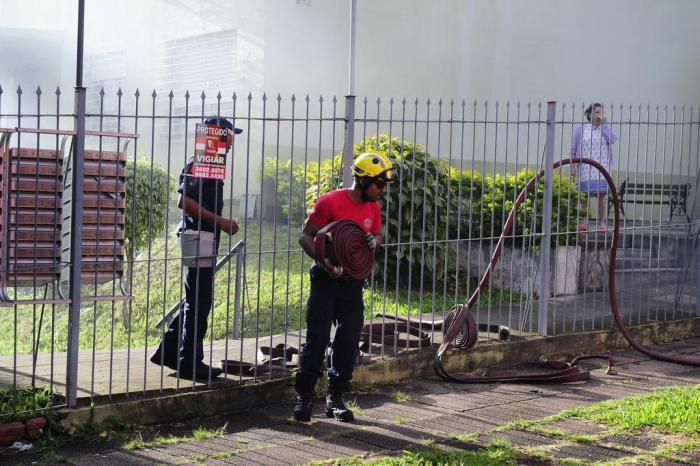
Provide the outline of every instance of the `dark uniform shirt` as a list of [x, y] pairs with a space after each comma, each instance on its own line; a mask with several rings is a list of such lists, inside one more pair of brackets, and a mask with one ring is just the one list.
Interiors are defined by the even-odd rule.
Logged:
[[[192, 176], [193, 159], [189, 159], [179, 178], [179, 184], [178, 193], [185, 195], [193, 200], [198, 201], [202, 208], [221, 216], [223, 208], [223, 181], [210, 179], [200, 178]], [[216, 232], [218, 241], [220, 235], [220, 228], [210, 222], [195, 218], [187, 213], [183, 211], [183, 218], [178, 231], [182, 231], [183, 229]]]

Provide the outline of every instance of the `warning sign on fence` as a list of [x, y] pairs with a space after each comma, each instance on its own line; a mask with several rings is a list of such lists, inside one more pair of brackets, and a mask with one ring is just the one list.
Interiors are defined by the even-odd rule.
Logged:
[[226, 161], [228, 129], [217, 125], [201, 124], [196, 124], [194, 162], [192, 170], [193, 177], [223, 180], [226, 174]]

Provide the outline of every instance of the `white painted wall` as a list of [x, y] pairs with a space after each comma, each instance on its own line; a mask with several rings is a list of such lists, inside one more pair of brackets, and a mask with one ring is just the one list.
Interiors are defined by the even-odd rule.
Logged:
[[[357, 94], [374, 100], [377, 96], [499, 99], [588, 101], [592, 99], [610, 103], [697, 103], [700, 99], [700, 36], [697, 31], [697, 20], [700, 16], [700, 2], [693, 0], [592, 0], [585, 2], [569, 0], [440, 0], [358, 0]], [[349, 0], [268, 0], [265, 12], [266, 55], [265, 90], [277, 92], [341, 94], [347, 91], [349, 23]]]
[[[494, 99], [600, 101], [616, 103], [694, 103], [700, 101], [700, 35], [697, 31], [700, 3], [696, 0], [590, 0], [585, 2], [570, 0], [358, 0], [357, 94], [371, 98], [391, 96], [424, 99], [428, 97]], [[148, 60], [166, 39], [233, 27], [261, 39], [264, 44], [264, 66], [261, 85], [268, 93], [345, 95], [347, 88], [350, 0], [265, 0], [231, 0], [215, 7], [222, 12], [214, 15], [198, 2], [160, 0], [134, 1], [118, 2], [96, 1], [87, 3], [86, 51], [109, 44], [122, 44], [128, 51], [127, 71], [135, 86], [151, 87]], [[63, 71], [74, 69], [75, 5], [71, 2], [0, 0], [0, 36], [8, 47], [1, 47], [0, 55], [5, 61], [0, 75], [5, 81], [16, 68], [15, 59], [40, 45], [29, 40], [9, 42], [12, 36], [26, 37], [29, 31], [46, 34], [47, 30], [60, 43], [60, 66], [48, 61], [41, 78], [70, 81]]]
[[[594, 100], [609, 104], [641, 105], [661, 103], [661, 118], [665, 118], [662, 104], [700, 105], [700, 35], [697, 31], [700, 4], [697, 0], [358, 0], [357, 85], [358, 115], [362, 115], [362, 98], [368, 97], [370, 117], [380, 96], [384, 112], [389, 98], [396, 98], [394, 118], [400, 118], [399, 103], [406, 96], [411, 119], [414, 98], [420, 101], [419, 117], [426, 112], [426, 99], [431, 98], [431, 118], [436, 118], [438, 98], [443, 97], [445, 115], [451, 98], [468, 100], [467, 113], [473, 100], [489, 100], [492, 117], [494, 100], [500, 100], [503, 113], [505, 101], [544, 102], [550, 99], [580, 105]], [[215, 4], [190, 0], [97, 0], [86, 3], [86, 55], [94, 51], [124, 49], [123, 92], [132, 99], [135, 87], [142, 89], [142, 111], [149, 112], [148, 95], [158, 84], [158, 60], [169, 43], [181, 37], [234, 30], [240, 42], [235, 57], [219, 57], [223, 60], [238, 60], [234, 68], [250, 76], [230, 76], [240, 98], [237, 115], [245, 115], [245, 96], [253, 91], [253, 116], [260, 116], [262, 91], [268, 94], [267, 116], [275, 116], [277, 93], [282, 95], [282, 116], [289, 116], [291, 93], [297, 94], [296, 118], [303, 115], [305, 95], [310, 95], [310, 117], [319, 115], [318, 95], [324, 95], [324, 115], [330, 116], [333, 95], [339, 98], [336, 116], [343, 117], [343, 97], [347, 91], [350, 0], [229, 0]], [[5, 91], [0, 114], [14, 108], [12, 90], [21, 82], [23, 89], [50, 88], [58, 83], [64, 91], [64, 109], [72, 106], [76, 2], [0, 0], [0, 83]], [[250, 154], [252, 174], [262, 154], [277, 153], [276, 128], [270, 124], [262, 141], [262, 123], [253, 123], [236, 143], [237, 154]], [[311, 123], [308, 135], [308, 157], [328, 156], [342, 147], [342, 125], [321, 127]], [[417, 127], [417, 142], [427, 144], [431, 152], [445, 157], [449, 139], [432, 128], [428, 138], [424, 127]], [[464, 157], [504, 161], [503, 144], [491, 151], [489, 143], [476, 142], [476, 151]], [[304, 127], [296, 125], [294, 142], [296, 158], [302, 156], [307, 135]], [[281, 124], [279, 152], [286, 155], [291, 151], [291, 129]], [[211, 98], [218, 92], [204, 78], [189, 91], [197, 97], [204, 89]], [[636, 162], [636, 152], [627, 157], [625, 142], [621, 141], [620, 169]], [[651, 140], [658, 157], [663, 157], [665, 140]], [[686, 133], [682, 150], [697, 154]], [[149, 136], [149, 121], [140, 121], [139, 131]], [[697, 171], [697, 160], [681, 169], [692, 174]], [[23, 102], [32, 109], [31, 95], [24, 94]], [[533, 146], [530, 160], [535, 160], [541, 150]], [[578, 122], [582, 117], [578, 109], [571, 118]], [[363, 128], [357, 127], [356, 140], [361, 139]], [[516, 150], [510, 139], [509, 159]], [[130, 110], [133, 102], [125, 101], [125, 109]], [[395, 124], [392, 130], [396, 136], [400, 128]]]

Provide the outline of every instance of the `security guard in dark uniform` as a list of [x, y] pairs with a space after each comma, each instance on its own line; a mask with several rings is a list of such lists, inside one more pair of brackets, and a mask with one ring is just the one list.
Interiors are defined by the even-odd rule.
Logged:
[[[198, 266], [185, 267], [185, 297], [180, 304], [180, 311], [175, 319], [171, 322], [158, 347], [151, 357], [151, 362], [177, 370], [180, 377], [190, 379], [215, 378], [221, 374], [221, 369], [208, 366], [204, 362], [203, 344], [213, 300], [214, 268]], [[217, 251], [219, 243], [221, 230], [233, 236], [238, 230], [238, 224], [233, 220], [222, 217], [223, 205], [223, 181], [191, 176], [194, 160], [190, 158], [180, 176], [178, 207], [183, 210], [183, 218], [178, 231], [178, 236], [183, 230], [211, 232], [215, 233]], [[206, 120], [204, 124], [217, 125], [228, 130], [226, 153], [230, 150], [233, 140], [233, 134], [240, 134], [242, 130], [234, 127], [227, 119], [214, 117]]]

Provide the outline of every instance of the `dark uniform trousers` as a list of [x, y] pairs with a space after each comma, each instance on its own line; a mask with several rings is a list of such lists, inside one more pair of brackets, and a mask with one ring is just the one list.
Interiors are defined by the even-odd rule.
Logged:
[[328, 369], [328, 377], [331, 382], [346, 382], [351, 380], [359, 348], [360, 333], [364, 319], [364, 306], [362, 298], [362, 291], [364, 280], [345, 279], [333, 280], [325, 270], [315, 264], [310, 268], [311, 287], [307, 305], [307, 329], [306, 342], [302, 351], [300, 372], [316, 378], [321, 375], [323, 361], [330, 338], [331, 325], [336, 324], [336, 332], [332, 344], [330, 362]]
[[185, 297], [181, 303], [178, 315], [171, 323], [167, 331], [164, 335], [161, 344], [166, 360], [177, 357], [179, 331], [183, 331], [179, 354], [185, 361], [191, 361], [193, 357], [197, 362], [204, 359], [203, 343], [207, 328], [209, 314], [212, 306], [214, 269], [210, 267], [187, 267], [185, 275]]

